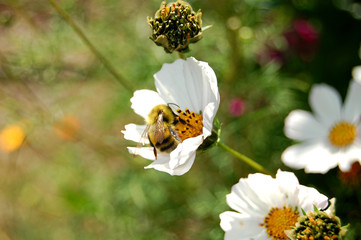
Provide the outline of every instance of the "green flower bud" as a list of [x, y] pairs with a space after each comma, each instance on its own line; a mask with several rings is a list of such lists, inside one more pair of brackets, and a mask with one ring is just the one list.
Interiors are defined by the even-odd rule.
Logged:
[[178, 0], [167, 5], [166, 2], [162, 2], [159, 10], [155, 14], [154, 20], [148, 16], [148, 23], [152, 30], [152, 34], [150, 37], [158, 46], [162, 46], [167, 53], [171, 53], [175, 51], [181, 52], [185, 52], [189, 50], [188, 45], [196, 42], [202, 38], [202, 23], [201, 18], [202, 14], [199, 9], [198, 12], [194, 12], [190, 4], [184, 1]]
[[346, 232], [346, 227], [342, 227], [341, 223], [339, 218], [333, 215], [329, 216], [326, 212], [320, 211], [316, 211], [314, 212], [308, 212], [306, 215], [299, 217], [298, 221], [295, 227], [291, 230], [286, 231], [287, 236], [294, 240], [334, 240], [338, 239], [339, 240], [343, 238]]

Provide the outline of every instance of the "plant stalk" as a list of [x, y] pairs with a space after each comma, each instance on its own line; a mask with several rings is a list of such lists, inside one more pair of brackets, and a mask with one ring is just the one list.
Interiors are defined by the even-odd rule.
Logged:
[[112, 74], [116, 81], [122, 85], [125, 88], [131, 92], [135, 92], [135, 88], [132, 86], [119, 75], [115, 69], [111, 64], [97, 49], [90, 41], [83, 32], [75, 23], [67, 13], [53, 0], [48, 0], [48, 1], [57, 11], [61, 16], [73, 29], [82, 40], [93, 53], [103, 64], [106, 69]]
[[272, 175], [271, 173], [262, 166], [253, 160], [246, 156], [231, 148], [220, 141], [216, 144], [220, 147], [230, 153], [237, 158], [243, 162], [247, 164], [256, 170], [265, 174]]

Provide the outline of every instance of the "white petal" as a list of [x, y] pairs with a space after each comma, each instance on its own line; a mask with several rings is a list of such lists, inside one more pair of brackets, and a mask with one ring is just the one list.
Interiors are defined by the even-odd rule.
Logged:
[[170, 157], [170, 164], [169, 164], [172, 169], [174, 169], [181, 165], [183, 165], [189, 161], [189, 159], [193, 158], [195, 155], [197, 148], [202, 144], [203, 140], [203, 136], [199, 134], [199, 136], [187, 139], [178, 145], [176, 149], [171, 152]]
[[274, 203], [279, 201], [280, 197], [279, 196], [280, 194], [274, 179], [267, 175], [261, 174], [250, 174], [247, 179], [241, 178], [238, 183], [233, 186], [231, 193], [226, 196], [228, 205], [233, 209], [241, 213], [244, 213], [253, 216], [265, 216], [269, 210], [270, 206], [274, 206]]
[[205, 138], [211, 135], [213, 127], [213, 121], [217, 111], [218, 110], [219, 102], [217, 103], [212, 103], [214, 102], [210, 103], [204, 108], [202, 116], [203, 116], [203, 134], [204, 138]]
[[155, 161], [146, 167], [144, 168], [153, 168], [157, 170], [169, 173], [171, 175], [182, 175], [189, 171], [194, 162], [196, 154], [197, 149], [202, 142], [201, 136], [194, 138], [190, 138], [179, 144], [176, 149], [171, 152], [166, 159], [159, 161], [159, 159]]
[[323, 124], [328, 128], [335, 124], [335, 122], [339, 121], [341, 117], [341, 107], [342, 103], [340, 94], [336, 90], [330, 86], [326, 84], [318, 84], [313, 86], [310, 93], [309, 101], [312, 108], [316, 117]]
[[[271, 206], [274, 207], [282, 207], [284, 204], [285, 198], [284, 194], [281, 193], [278, 185], [276, 179], [275, 179], [270, 176], [262, 174], [250, 174], [248, 177], [248, 182], [251, 188], [256, 190], [257, 188], [256, 193], [263, 203], [268, 206], [268, 208]], [[269, 208], [267, 211], [268, 212]]]
[[299, 182], [297, 178], [294, 173], [290, 172], [286, 172], [284, 171], [278, 170], [276, 176], [276, 180], [279, 187], [280, 192], [281, 192], [286, 195], [287, 201], [289, 205], [294, 206], [297, 201], [297, 187], [299, 186]]
[[218, 103], [215, 110], [218, 110], [219, 98], [219, 94], [217, 84], [217, 80], [213, 70], [209, 67], [207, 63], [198, 61], [193, 58], [189, 58], [185, 61], [180, 59], [171, 64], [164, 64], [161, 70], [154, 75], [156, 88], [162, 98], [169, 103], [175, 103], [183, 110], [186, 108], [198, 113], [204, 109], [210, 102]]
[[347, 95], [345, 101], [343, 111], [343, 115], [344, 119], [354, 123], [359, 121], [361, 117], [361, 80], [359, 83], [351, 80]]
[[326, 173], [328, 170], [337, 166], [337, 161], [331, 153], [329, 148], [326, 143], [322, 142], [317, 142], [309, 141], [301, 144], [297, 144], [289, 147], [283, 152], [281, 157], [283, 162], [288, 166], [295, 169], [305, 168], [305, 171], [309, 173], [311, 172], [318, 173]]
[[343, 172], [347, 172], [351, 170], [351, 167], [354, 162], [359, 161], [361, 164], [361, 144], [359, 140], [358, 140], [344, 152], [340, 152], [339, 156], [338, 154], [339, 167]]
[[352, 73], [353, 79], [357, 82], [361, 84], [361, 66], [357, 66], [353, 68]]
[[268, 239], [265, 233], [265, 228], [261, 227], [259, 224], [263, 222], [263, 219], [256, 218], [246, 215], [228, 211], [220, 214], [221, 223], [220, 224], [221, 228], [225, 231], [225, 235], [224, 239], [227, 240], [241, 240], [239, 239], [246, 240], [257, 239], [259, 240], [264, 239]]
[[195, 157], [195, 151], [194, 154], [191, 156], [189, 156], [188, 160], [185, 164], [177, 166], [176, 168], [170, 168], [169, 163], [169, 158], [167, 159], [159, 159], [155, 161], [149, 165], [144, 168], [148, 169], [151, 168], [155, 169], [159, 171], [165, 172], [171, 175], [176, 176], [182, 175], [189, 171], [194, 161]]
[[[127, 147], [129, 153], [133, 154], [137, 156], [138, 155], [144, 158], [151, 160], [155, 160], [154, 152], [153, 151], [153, 147], [143, 147], [139, 148], [133, 147]], [[158, 160], [159, 158], [163, 159], [165, 157], [157, 155]], [[169, 156], [168, 154], [168, 158], [169, 160]]]
[[309, 211], [313, 211], [315, 206], [319, 209], [323, 209], [327, 207], [328, 203], [328, 198], [324, 195], [320, 193], [315, 189], [310, 187], [302, 186], [304, 185], [299, 185], [298, 188], [298, 202], [299, 200], [298, 206], [307, 212]]
[[166, 102], [161, 98], [157, 92], [151, 90], [143, 89], [144, 90], [139, 90], [135, 91], [133, 96], [130, 100], [132, 104], [131, 107], [135, 112], [136, 113], [146, 119], [150, 111], [157, 105], [162, 104], [166, 104]]
[[329, 152], [324, 152], [324, 155], [322, 154], [319, 155], [320, 159], [313, 159], [315, 160], [309, 162], [307, 166], [305, 168], [305, 172], [308, 173], [319, 173], [324, 174], [328, 172], [331, 169], [335, 168], [338, 164], [338, 161], [337, 156]]
[[[125, 130], [120, 131], [124, 134], [124, 138], [135, 142], [139, 142], [144, 131], [145, 131], [146, 125], [141, 125], [131, 124], [127, 124], [129, 125], [125, 125]], [[147, 139], [143, 139], [144, 143], [145, 144], [149, 144], [149, 140], [146, 138]]]
[[294, 110], [286, 117], [285, 122], [285, 126], [284, 130], [287, 137], [292, 139], [301, 141], [306, 140], [323, 137], [327, 136], [328, 132], [326, 127], [322, 126], [314, 117], [311, 113], [306, 111], [300, 110]]
[[196, 110], [192, 103], [191, 98], [185, 86], [184, 66], [185, 60], [181, 59], [177, 59], [176, 61], [170, 64], [163, 64], [161, 70], [154, 75], [156, 88], [159, 94], [165, 102], [177, 104], [183, 111], [186, 107], [194, 111]]
[[[194, 105], [197, 105], [198, 110], [202, 110], [210, 103], [219, 103], [219, 95], [216, 76], [212, 68], [206, 62], [198, 61], [194, 57], [188, 58], [185, 64], [185, 75], [187, 82], [187, 88], [191, 95], [192, 96], [197, 96], [193, 101]], [[218, 109], [218, 104], [216, 108]]]
[[334, 216], [335, 214], [335, 208], [336, 200], [333, 196], [333, 198], [329, 199], [329, 205], [327, 205], [328, 207], [325, 211], [325, 213], [329, 215], [330, 216]]

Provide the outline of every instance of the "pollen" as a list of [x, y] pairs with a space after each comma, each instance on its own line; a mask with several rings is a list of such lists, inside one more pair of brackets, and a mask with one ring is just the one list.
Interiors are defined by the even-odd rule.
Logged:
[[178, 115], [175, 120], [175, 125], [178, 135], [182, 141], [183, 141], [188, 138], [195, 137], [201, 135], [203, 131], [203, 119], [202, 115], [195, 113], [187, 108], [183, 111], [179, 109], [177, 109]]
[[333, 126], [333, 127], [330, 132], [328, 137], [331, 144], [337, 147], [344, 147], [354, 142], [354, 141], [356, 137], [356, 126], [353, 124], [346, 122], [340, 122]]
[[299, 215], [298, 211], [292, 209], [292, 207], [287, 207], [287, 209], [284, 205], [282, 208], [271, 208], [268, 214], [264, 219], [264, 224], [260, 225], [265, 227], [269, 237], [273, 239], [283, 240], [284, 239], [288, 239], [288, 238], [284, 231], [287, 230], [291, 229], [291, 227], [295, 226], [296, 223], [299, 216]]

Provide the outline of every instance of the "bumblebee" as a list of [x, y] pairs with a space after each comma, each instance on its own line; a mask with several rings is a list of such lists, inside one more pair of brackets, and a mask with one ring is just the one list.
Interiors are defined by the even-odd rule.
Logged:
[[156, 105], [150, 112], [146, 120], [146, 127], [144, 131], [138, 144], [137, 148], [139, 148], [142, 142], [148, 137], [150, 144], [153, 148], [155, 159], [157, 159], [157, 151], [164, 152], [168, 153], [174, 150], [181, 141], [179, 137], [175, 128], [175, 122], [176, 116], [170, 107], [166, 105]]

